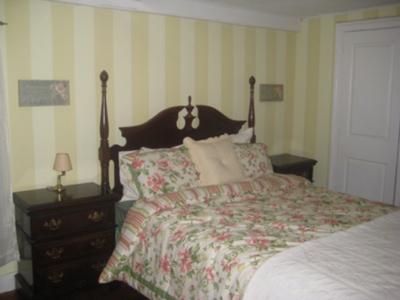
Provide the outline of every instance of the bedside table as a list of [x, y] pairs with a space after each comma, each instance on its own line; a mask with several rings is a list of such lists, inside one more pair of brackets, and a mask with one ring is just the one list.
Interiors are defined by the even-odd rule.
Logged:
[[18, 264], [18, 272], [16, 276], [17, 286], [22, 294], [31, 299], [58, 299], [79, 288], [96, 285], [98, 276], [110, 256], [115, 244], [114, 232], [115, 228], [114, 203], [119, 198], [112, 194], [102, 195], [100, 186], [93, 183], [86, 183], [68, 186], [59, 196], [56, 192], [45, 189], [41, 189], [17, 192], [13, 193], [15, 208], [16, 227], [18, 243], [21, 259]]
[[311, 181], [313, 181], [313, 167], [317, 162], [316, 160], [289, 154], [281, 154], [275, 155], [270, 156], [271, 162], [275, 173], [292, 174], [302, 176], [306, 178]]

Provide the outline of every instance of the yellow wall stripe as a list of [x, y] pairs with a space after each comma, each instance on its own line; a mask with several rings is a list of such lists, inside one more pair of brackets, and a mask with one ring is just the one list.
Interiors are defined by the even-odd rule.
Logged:
[[166, 17], [165, 23], [166, 33], [166, 46], [165, 53], [167, 59], [165, 61], [165, 68], [166, 76], [165, 74], [166, 86], [166, 106], [168, 107], [178, 105], [180, 104], [180, 84], [181, 80], [180, 73], [180, 22], [178, 18], [174, 17]]
[[242, 95], [244, 94], [244, 83], [246, 79], [245, 73], [245, 61], [244, 63], [245, 55], [245, 28], [241, 26], [233, 26], [233, 43], [231, 46], [233, 49], [233, 86], [231, 86], [233, 91], [232, 104], [233, 111], [232, 112], [232, 117], [236, 119], [241, 119], [242, 117], [241, 111], [243, 103]]
[[208, 73], [208, 26], [207, 22], [203, 21], [195, 21], [195, 71], [195, 84], [193, 94], [196, 103], [208, 104], [208, 83], [207, 79]]
[[76, 165], [74, 167], [77, 172], [77, 181], [82, 182], [95, 181], [97, 176], [97, 168], [92, 167], [99, 164], [97, 156], [92, 154], [97, 152], [98, 144], [98, 136], [99, 128], [97, 120], [98, 114], [98, 103], [100, 100], [97, 93], [100, 85], [99, 75], [96, 72], [94, 55], [95, 51], [95, 42], [94, 38], [95, 34], [94, 9], [83, 6], [76, 6], [74, 9], [73, 30], [74, 62], [74, 78], [75, 92], [70, 94], [75, 98], [76, 145]]
[[316, 131], [316, 123], [318, 108], [318, 95], [319, 73], [319, 58], [320, 36], [320, 20], [316, 18], [312, 18], [309, 22], [308, 45], [308, 63], [306, 105], [304, 142], [305, 146], [306, 154], [314, 158], [316, 147], [315, 143]]
[[393, 9], [393, 6], [386, 6], [384, 7], [378, 8], [378, 16], [376, 17], [392, 17], [396, 15], [396, 10]]
[[132, 24], [133, 28], [132, 47], [133, 51], [132, 55], [133, 71], [133, 110], [134, 124], [142, 123], [148, 119], [149, 109], [147, 105], [149, 94], [149, 82], [148, 59], [149, 61], [148, 52], [148, 14], [137, 13], [133, 15], [133, 20]]
[[[30, 62], [31, 64], [31, 79], [37, 79], [48, 80], [53, 78], [53, 70], [52, 19], [51, 3], [47, 2], [34, 0], [30, 2], [30, 12], [31, 56]], [[43, 187], [54, 181], [55, 174], [51, 171], [55, 153], [55, 108], [52, 106], [38, 106], [36, 107], [26, 108], [32, 110], [32, 125], [34, 138], [33, 143], [35, 165], [35, 185]]]
[[115, 142], [119, 144], [124, 144], [125, 140], [120, 135], [119, 127], [124, 126], [129, 126], [133, 124], [133, 111], [132, 98], [133, 98], [132, 85], [132, 23], [131, 12], [115, 11], [113, 15], [113, 79], [115, 103], [114, 117], [115, 125], [112, 129], [116, 138]]
[[264, 113], [266, 109], [267, 103], [259, 101], [259, 85], [266, 82], [266, 73], [267, 71], [265, 66], [266, 64], [266, 29], [257, 28], [256, 33], [256, 50], [255, 59], [257, 63], [255, 67], [256, 70], [254, 75], [256, 79], [255, 92], [254, 98], [255, 102], [255, 115], [256, 133], [256, 137], [258, 142], [265, 142], [266, 136], [266, 128], [265, 115]]
[[149, 15], [149, 82], [152, 88], [149, 91], [149, 110], [150, 116], [153, 116], [164, 108], [166, 103], [165, 98], [165, 17], [163, 16]]
[[378, 17], [378, 9], [369, 9], [371, 10], [364, 11], [362, 15], [362, 19], [374, 19]]
[[[266, 77], [265, 84], [275, 84], [276, 65], [276, 32], [272, 30], [267, 30], [266, 33], [266, 62]], [[274, 152], [274, 128], [276, 104], [275, 102], [268, 102], [264, 104], [265, 112], [265, 118], [266, 134], [265, 141], [269, 148], [269, 151], [272, 155]]]
[[[276, 46], [275, 50], [276, 62], [275, 79], [275, 83], [282, 84], [287, 88], [286, 79], [286, 51], [285, 51], [287, 47], [286, 32], [278, 31], [276, 34]], [[284, 128], [286, 120], [285, 111], [286, 101], [275, 102], [274, 126], [273, 139], [273, 152], [278, 153], [282, 153], [284, 150]]]
[[221, 107], [223, 112], [228, 115], [232, 117], [233, 113], [233, 107], [232, 103], [233, 99], [233, 92], [232, 88], [233, 80], [233, 51], [232, 47], [233, 43], [233, 30], [231, 25], [222, 24], [222, 30], [221, 65], [221, 85], [222, 89], [221, 96]]
[[294, 107], [293, 130], [293, 135], [292, 144], [291, 148], [293, 153], [298, 154], [303, 154], [304, 148], [304, 135], [306, 98], [306, 83], [308, 60], [307, 50], [308, 38], [308, 22], [302, 22], [301, 27], [301, 31], [296, 34], [296, 38], [295, 81], [295, 96]]
[[70, 104], [67, 106], [59, 106], [54, 108], [55, 140], [55, 152], [66, 152], [70, 154], [73, 167], [64, 180], [66, 184], [73, 182], [77, 182], [76, 139], [76, 122], [75, 113], [76, 101], [73, 91], [75, 90], [74, 73], [73, 27], [69, 25], [73, 23], [73, 7], [62, 4], [57, 4], [52, 7], [53, 34], [52, 38], [53, 46], [53, 77], [56, 79], [69, 80], [70, 90]]
[[7, 43], [7, 69], [6, 74], [8, 85], [8, 90], [10, 117], [12, 161], [12, 166], [13, 186], [14, 190], [21, 190], [35, 186], [35, 158], [33, 150], [34, 138], [32, 124], [32, 109], [25, 107], [19, 107], [18, 102], [18, 80], [31, 78], [30, 54], [31, 50], [30, 17], [30, 4], [28, 0], [23, 1], [6, 1], [7, 22], [18, 22], [18, 26], [8, 26], [6, 35]]
[[208, 104], [219, 109], [221, 108], [221, 49], [221, 36], [222, 38], [221, 24], [212, 22], [208, 23], [208, 63], [207, 61], [208, 67], [207, 81], [208, 91]]
[[287, 33], [286, 58], [286, 83], [284, 89], [285, 112], [285, 118], [284, 131], [285, 129], [284, 137], [285, 137], [283, 149], [284, 152], [290, 152], [291, 143], [293, 136], [293, 129], [294, 107], [294, 89], [295, 69], [296, 45], [296, 33]]
[[180, 103], [184, 105], [188, 104], [187, 100], [189, 95], [191, 95], [195, 105], [200, 100], [193, 97], [195, 90], [194, 91], [195, 82], [194, 84], [195, 76], [195, 64], [194, 60], [195, 46], [195, 36], [194, 21], [190, 19], [181, 19], [180, 27], [181, 29], [180, 51], [181, 55], [180, 68], [181, 87], [180, 98]]
[[256, 74], [256, 28], [250, 27], [246, 27], [245, 30], [245, 56], [244, 60], [245, 64], [244, 77], [241, 83], [243, 87], [243, 91], [240, 96], [241, 114], [240, 118], [247, 121], [248, 117], [249, 99], [249, 77]]

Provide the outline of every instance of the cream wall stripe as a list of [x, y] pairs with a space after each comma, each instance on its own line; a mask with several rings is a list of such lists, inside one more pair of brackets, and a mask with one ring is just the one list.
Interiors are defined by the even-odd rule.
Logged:
[[265, 115], [264, 113], [266, 109], [265, 110], [266, 102], [259, 102], [259, 85], [266, 82], [266, 67], [265, 69], [266, 61], [266, 29], [256, 28], [256, 63], [257, 61], [255, 75], [256, 79], [254, 105], [255, 103], [255, 111], [256, 137], [258, 142], [266, 142]]
[[293, 127], [292, 152], [296, 154], [304, 154], [304, 134], [306, 98], [306, 83], [307, 73], [308, 57], [307, 53], [308, 35], [308, 20], [304, 20], [301, 25], [301, 32], [296, 34], [296, 49], [295, 76], [294, 110]]
[[244, 73], [245, 71], [245, 62], [244, 64], [245, 56], [245, 28], [241, 26], [233, 26], [233, 46], [232, 44], [233, 52], [233, 86], [231, 87], [233, 91], [233, 112], [229, 117], [236, 119], [243, 119], [242, 110], [243, 105], [244, 85], [243, 83], [245, 79]]
[[122, 145], [125, 143], [125, 139], [121, 137], [120, 132], [118, 128], [122, 126], [129, 126], [133, 124], [132, 81], [132, 35], [131, 12], [114, 11], [113, 18], [113, 61], [114, 63], [113, 76], [115, 104], [115, 125], [113, 128], [116, 139], [115, 142]]
[[294, 91], [295, 63], [297, 47], [296, 42], [296, 33], [288, 33], [286, 51], [286, 85], [284, 88], [285, 113], [285, 135], [284, 152], [290, 152], [291, 148], [291, 142], [293, 137], [294, 101]]
[[98, 146], [98, 132], [97, 113], [94, 112], [98, 106], [97, 90], [99, 89], [99, 78], [95, 68], [95, 61], [94, 57], [95, 49], [95, 43], [94, 39], [95, 33], [94, 9], [82, 6], [75, 6], [74, 11], [73, 28], [74, 32], [73, 36], [74, 56], [74, 72], [75, 86], [74, 95], [75, 99], [76, 137], [77, 142], [76, 147], [76, 159], [77, 181], [82, 182], [95, 181], [97, 176], [98, 159], [96, 153]]
[[305, 133], [304, 137], [305, 151], [306, 155], [313, 157], [315, 156], [316, 146], [315, 142], [316, 134], [316, 122], [318, 110], [318, 95], [319, 75], [318, 71], [319, 61], [320, 33], [320, 18], [313, 18], [309, 20], [308, 37], [309, 35], [308, 44], [308, 58], [307, 81], [306, 86], [307, 90], [306, 97], [305, 126]]
[[65, 184], [77, 182], [77, 173], [76, 146], [77, 142], [76, 137], [76, 124], [75, 107], [77, 105], [74, 92], [75, 88], [74, 73], [74, 64], [73, 25], [73, 7], [68, 5], [58, 4], [54, 4], [52, 7], [53, 19], [53, 33], [52, 37], [53, 43], [53, 78], [58, 79], [69, 80], [70, 90], [70, 104], [67, 106], [57, 106], [54, 108], [55, 112], [55, 152], [66, 152], [70, 154], [73, 168], [67, 175], [64, 180]]
[[165, 80], [165, 16], [150, 15], [149, 18], [149, 81], [151, 87], [149, 90], [149, 110], [150, 116], [153, 116], [163, 109], [166, 105], [165, 94], [166, 87]]
[[[276, 59], [276, 32], [272, 30], [268, 29], [266, 32], [266, 53], [265, 51], [266, 59], [266, 81], [263, 83], [270, 84], [275, 83]], [[269, 148], [269, 153], [274, 153], [274, 127], [276, 104], [275, 102], [267, 102], [264, 107], [265, 109], [264, 115], [265, 113], [266, 134], [265, 141]]]
[[[30, 8], [31, 52], [30, 60], [31, 66], [31, 79], [44, 79], [48, 80], [53, 78], [53, 71], [52, 24], [52, 17], [51, 2], [32, 0]], [[32, 125], [34, 138], [33, 143], [35, 166], [35, 186], [43, 187], [54, 183], [55, 175], [52, 170], [52, 166], [55, 154], [55, 121], [54, 106], [36, 106], [31, 108], [33, 120]]]
[[[277, 31], [276, 36], [276, 61], [275, 82], [278, 84], [283, 84], [287, 89], [286, 80], [286, 49], [287, 45], [286, 36], [287, 33], [282, 31]], [[285, 111], [285, 106], [288, 104], [285, 100], [281, 102], [276, 102], [276, 105], [274, 117], [274, 130], [273, 134], [274, 140], [274, 149], [275, 153], [282, 153], [284, 146], [284, 128], [286, 120]]]
[[195, 83], [194, 98], [197, 104], [208, 104], [208, 82], [207, 78], [208, 72], [208, 26], [206, 21], [196, 21], [195, 22]]
[[222, 111], [228, 116], [232, 116], [233, 111], [233, 107], [232, 103], [233, 99], [233, 92], [232, 88], [233, 82], [233, 51], [232, 47], [233, 43], [233, 26], [225, 24], [222, 24], [222, 33], [221, 56], [221, 88], [222, 86], [221, 97], [222, 100], [221, 105]]
[[133, 53], [133, 111], [134, 123], [137, 124], [144, 122], [148, 119], [149, 113], [148, 101], [149, 95], [149, 71], [148, 64], [149, 66], [148, 47], [148, 15], [140, 13], [135, 13], [133, 16], [133, 23], [132, 21], [133, 31], [132, 45]]
[[[180, 104], [186, 105], [189, 94], [193, 96], [195, 92], [194, 87], [194, 81], [195, 63], [194, 58], [195, 48], [195, 38], [194, 21], [189, 19], [181, 19], [180, 26], [181, 31], [180, 32], [181, 37], [180, 42], [180, 52], [181, 56], [180, 67], [181, 88], [180, 97]], [[198, 103], [199, 99], [193, 98], [194, 104]]]
[[221, 110], [221, 88], [222, 90], [221, 81], [221, 45], [222, 35], [221, 24], [212, 22], [208, 24], [208, 72], [207, 76], [208, 84], [208, 104]]
[[30, 56], [30, 14], [29, 1], [5, 1], [8, 22], [18, 24], [18, 26], [8, 26], [6, 33], [7, 45], [7, 64], [6, 75], [8, 86], [8, 97], [10, 114], [11, 140], [12, 164], [12, 171], [14, 190], [22, 190], [34, 186], [35, 178], [35, 164], [33, 146], [32, 109], [26, 108], [22, 108], [18, 106], [18, 80], [23, 78], [29, 79], [31, 75]]
[[326, 186], [328, 181], [328, 175], [326, 171], [329, 167], [330, 138], [332, 95], [333, 95], [332, 88], [333, 77], [334, 43], [335, 21], [333, 16], [326, 16], [321, 18], [320, 27], [320, 40], [319, 71], [318, 100], [319, 98], [316, 129], [316, 147], [315, 158], [319, 161], [315, 169], [315, 184], [321, 186]]
[[178, 18], [174, 17], [166, 17], [165, 23], [166, 27], [166, 58], [165, 62], [166, 82], [166, 105], [167, 107], [179, 105], [181, 96], [180, 95], [180, 84], [181, 80], [180, 75], [180, 22]]

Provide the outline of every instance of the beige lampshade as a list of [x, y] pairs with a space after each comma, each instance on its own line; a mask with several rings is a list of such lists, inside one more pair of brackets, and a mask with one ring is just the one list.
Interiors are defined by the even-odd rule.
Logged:
[[72, 166], [70, 158], [68, 153], [57, 153], [55, 158], [53, 168], [54, 170], [62, 172], [63, 171], [68, 171], [72, 169]]

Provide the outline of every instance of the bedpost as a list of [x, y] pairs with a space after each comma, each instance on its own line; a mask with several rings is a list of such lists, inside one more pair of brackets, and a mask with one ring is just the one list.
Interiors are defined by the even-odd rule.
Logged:
[[249, 128], [253, 128], [253, 131], [251, 139], [251, 143], [255, 143], [256, 142], [255, 127], [255, 119], [254, 100], [254, 86], [256, 81], [254, 76], [252, 76], [249, 78], [250, 90], [250, 101], [249, 105], [248, 122], [248, 126]]
[[99, 158], [101, 166], [101, 188], [103, 193], [110, 193], [109, 174], [109, 169], [110, 151], [108, 139], [109, 132], [108, 117], [106, 97], [107, 91], [107, 87], [108, 73], [103, 70], [100, 75], [101, 84], [102, 92], [101, 109], [100, 124], [100, 138], [101, 136], [99, 151]]

